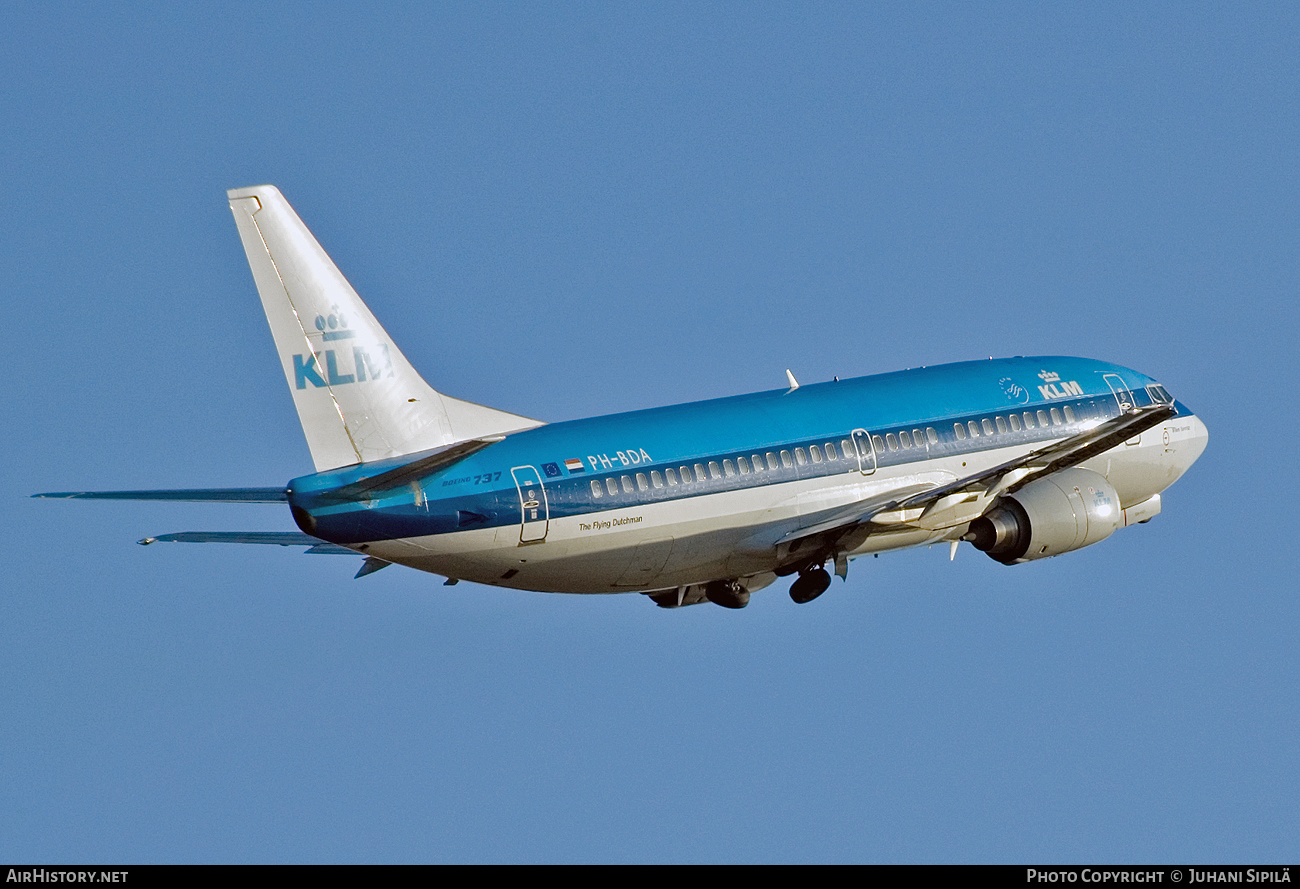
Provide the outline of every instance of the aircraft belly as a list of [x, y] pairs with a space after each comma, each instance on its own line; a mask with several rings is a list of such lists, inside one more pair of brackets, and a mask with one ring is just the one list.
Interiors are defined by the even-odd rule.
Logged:
[[[774, 564], [774, 542], [796, 521], [812, 496], [820, 506], [837, 500], [846, 504], [889, 481], [882, 473], [867, 479], [854, 472], [828, 479], [824, 477], [567, 517], [551, 517], [545, 541], [520, 544], [518, 524], [371, 544], [370, 553], [383, 546], [384, 558], [425, 571], [495, 585], [551, 592], [607, 593], [659, 588], [769, 570]], [[658, 543], [662, 550], [640, 549]], [[755, 533], [770, 530], [755, 540]], [[671, 537], [671, 546], [662, 546]]]

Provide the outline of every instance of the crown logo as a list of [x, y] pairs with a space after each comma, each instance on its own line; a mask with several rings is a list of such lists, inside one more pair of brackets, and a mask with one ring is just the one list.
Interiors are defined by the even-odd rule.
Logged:
[[1052, 383], [1057, 382], [1061, 379], [1059, 373], [1052, 372], [1044, 370], [1038, 374], [1038, 377], [1046, 383]]
[[331, 306], [332, 312], [327, 316], [318, 314], [314, 321], [316, 329], [322, 332], [324, 341], [328, 341], [351, 338], [355, 336], [355, 331], [348, 329], [348, 320], [336, 304]]

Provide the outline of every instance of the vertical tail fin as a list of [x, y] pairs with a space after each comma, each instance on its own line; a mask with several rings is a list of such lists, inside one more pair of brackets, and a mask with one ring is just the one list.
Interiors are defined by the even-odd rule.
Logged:
[[445, 396], [432, 389], [414, 370], [276, 187], [265, 185], [228, 191], [229, 202], [316, 468], [320, 470], [411, 453], [478, 437], [538, 426], [540, 422]]

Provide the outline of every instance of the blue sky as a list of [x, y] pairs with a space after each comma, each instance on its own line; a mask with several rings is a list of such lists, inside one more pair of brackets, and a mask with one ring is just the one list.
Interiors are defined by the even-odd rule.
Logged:
[[[1289, 4], [562, 4], [416, 4], [380, 10], [343, 4], [99, 5], [10, 3], [0, 33], [0, 139], [7, 203], [0, 295], [10, 331], [0, 518], [9, 549], [0, 644], [0, 859], [35, 861], [1045, 861], [1268, 862], [1294, 859], [1300, 834], [1300, 617], [1293, 554], [1297, 295], [1300, 12]], [[266, 182], [279, 186], [427, 380], [446, 393], [550, 421], [776, 387], [789, 366], [803, 383], [985, 356], [1079, 353], [1153, 374], [1209, 424], [1210, 447], [1151, 523], [1061, 558], [1006, 569], [966, 547], [951, 565], [943, 547], [860, 561], [817, 602], [796, 607], [776, 585], [740, 613], [709, 606], [662, 612], [640, 596], [564, 597], [457, 585], [396, 567], [354, 582], [355, 560], [260, 547], [133, 545], [164, 531], [292, 528], [279, 507], [56, 502], [25, 499], [39, 490], [278, 485], [311, 466], [226, 202], [224, 189]]]

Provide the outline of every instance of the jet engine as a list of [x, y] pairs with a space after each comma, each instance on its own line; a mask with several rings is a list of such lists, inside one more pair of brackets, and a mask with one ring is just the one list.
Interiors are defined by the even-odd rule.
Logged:
[[1097, 472], [1075, 467], [1034, 481], [998, 501], [992, 509], [973, 522], [963, 538], [999, 562], [1010, 564], [1051, 557], [1096, 543], [1109, 537], [1123, 522], [1119, 497], [1109, 481]]

